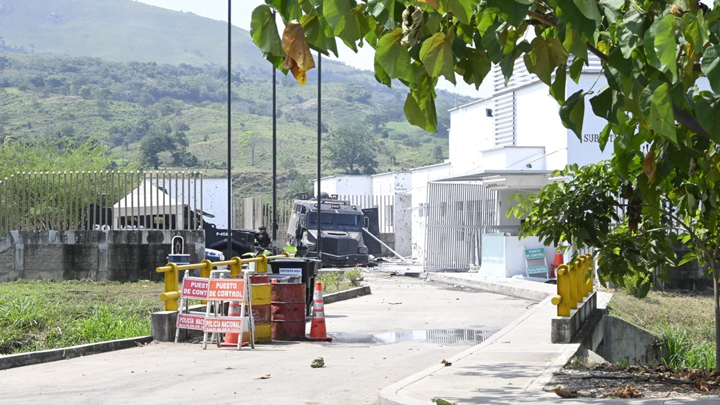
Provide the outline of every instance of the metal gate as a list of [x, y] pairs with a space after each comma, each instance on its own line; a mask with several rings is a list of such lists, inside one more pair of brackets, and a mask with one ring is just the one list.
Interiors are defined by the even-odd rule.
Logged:
[[427, 193], [428, 209], [425, 239], [425, 271], [467, 271], [471, 267], [480, 265], [482, 246], [482, 234], [487, 227], [498, 226], [498, 201], [497, 192], [485, 188], [477, 184], [467, 184], [436, 182], [428, 185]]

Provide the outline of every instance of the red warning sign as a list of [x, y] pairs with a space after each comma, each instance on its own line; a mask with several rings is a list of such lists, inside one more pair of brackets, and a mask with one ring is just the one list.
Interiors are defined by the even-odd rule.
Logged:
[[244, 280], [216, 279], [210, 279], [209, 283], [206, 300], [211, 301], [244, 301], [244, 296], [245, 284]]
[[183, 278], [183, 283], [181, 292], [182, 298], [197, 299], [206, 300], [208, 291], [209, 280], [204, 278], [190, 277]]
[[208, 333], [238, 333], [238, 334], [242, 332], [242, 317], [209, 317], [205, 318], [204, 331]]
[[187, 314], [179, 313], [177, 321], [177, 328], [196, 330], [204, 331], [205, 317], [204, 315]]

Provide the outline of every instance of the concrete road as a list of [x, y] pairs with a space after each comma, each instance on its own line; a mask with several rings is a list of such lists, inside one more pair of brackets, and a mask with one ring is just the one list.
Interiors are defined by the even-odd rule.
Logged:
[[[155, 343], [141, 347], [69, 360], [0, 371], [0, 404], [165, 404], [169, 403], [190, 404], [374, 404], [381, 389], [469, 347], [470, 343], [462, 340], [482, 340], [482, 331], [496, 331], [512, 321], [535, 303], [499, 295], [452, 288], [414, 278], [396, 277], [376, 273], [366, 277], [372, 288], [372, 295], [325, 306], [328, 332], [338, 337], [332, 344], [297, 342], [257, 345], [255, 350], [245, 349], [238, 351], [210, 346], [204, 351], [199, 344]], [[317, 357], [324, 357], [326, 367], [319, 369], [310, 368], [310, 363]]]

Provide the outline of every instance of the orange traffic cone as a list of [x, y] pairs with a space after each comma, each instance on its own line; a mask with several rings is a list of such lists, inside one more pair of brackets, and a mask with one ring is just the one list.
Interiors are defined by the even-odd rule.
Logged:
[[556, 278], [556, 270], [559, 266], [563, 264], [564, 258], [563, 260], [563, 255], [562, 253], [558, 253], [556, 252], [554, 260], [554, 262], [551, 266], [550, 271], [550, 278]]
[[[237, 347], [238, 343], [239, 333], [226, 333], [224, 339], [223, 343], [220, 345], [223, 347]], [[240, 317], [240, 306], [238, 301], [232, 301], [229, 303], [228, 314], [229, 317]], [[250, 343], [246, 342], [242, 342], [242, 346], [246, 346]]]
[[320, 341], [329, 342], [333, 339], [327, 335], [324, 313], [324, 303], [322, 293], [322, 282], [317, 282], [315, 287], [313, 299], [314, 302], [313, 307], [313, 318], [311, 324], [311, 328], [310, 335], [306, 335], [306, 339], [312, 341]]

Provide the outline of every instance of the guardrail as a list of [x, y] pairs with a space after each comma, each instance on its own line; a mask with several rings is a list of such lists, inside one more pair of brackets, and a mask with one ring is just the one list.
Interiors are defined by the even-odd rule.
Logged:
[[552, 298], [552, 303], [557, 306], [557, 316], [562, 317], [567, 317], [571, 316], [571, 310], [578, 309], [578, 305], [583, 303], [585, 297], [589, 297], [593, 291], [594, 281], [594, 273], [592, 256], [589, 253], [578, 257], [573, 263], [560, 265], [557, 269], [557, 295]]
[[160, 300], [165, 301], [165, 311], [177, 311], [179, 308], [178, 302], [180, 295], [178, 277], [180, 271], [199, 269], [201, 277], [205, 278], [209, 278], [211, 272], [214, 267], [225, 266], [229, 266], [231, 277], [242, 275], [242, 264], [256, 263], [256, 273], [267, 273], [267, 265], [269, 260], [281, 258], [290, 257], [288, 253], [284, 253], [274, 256], [270, 256], [260, 255], [256, 257], [243, 259], [238, 257], [234, 257], [228, 260], [213, 262], [207, 259], [198, 264], [181, 264], [169, 263], [164, 266], [155, 268], [157, 273], [164, 273], [165, 292], [160, 294]]

